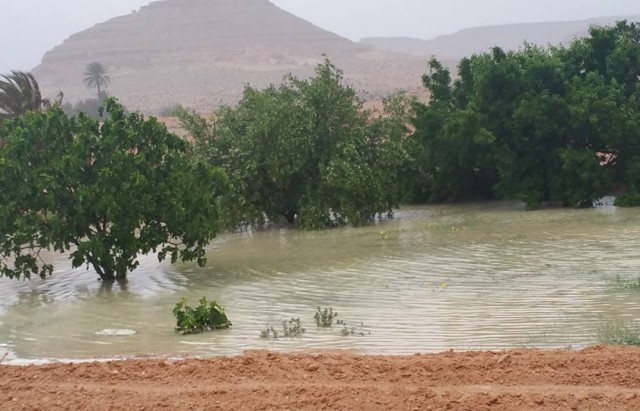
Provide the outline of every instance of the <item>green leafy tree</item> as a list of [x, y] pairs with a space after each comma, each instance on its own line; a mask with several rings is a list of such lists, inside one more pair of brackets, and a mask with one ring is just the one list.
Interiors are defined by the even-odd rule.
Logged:
[[106, 96], [106, 87], [110, 84], [111, 80], [110, 76], [107, 74], [107, 70], [101, 62], [95, 61], [88, 64], [85, 69], [83, 82], [87, 88], [96, 89], [96, 98], [101, 102]]
[[247, 87], [242, 100], [236, 108], [224, 108], [216, 113], [212, 121], [206, 121], [191, 113], [181, 113], [182, 122], [195, 138], [197, 154], [223, 168], [231, 181], [231, 190], [224, 200], [227, 219], [231, 224], [256, 224], [283, 219], [290, 223], [297, 221], [305, 228], [319, 228], [332, 225], [365, 224], [380, 215], [390, 213], [402, 197], [397, 188], [401, 182], [393, 181], [409, 154], [403, 142], [408, 134], [406, 123], [398, 122], [398, 112], [411, 106], [399, 103], [399, 98], [388, 104], [389, 110], [377, 119], [364, 110], [353, 89], [342, 84], [342, 72], [326, 61], [317, 67], [315, 76], [308, 80], [300, 80], [291, 76], [286, 77], [283, 84], [262, 90]]
[[632, 188], [640, 183], [640, 66], [640, 25], [621, 21], [612, 27], [592, 27], [588, 38], [575, 41], [568, 47], [540, 48], [525, 44], [519, 51], [507, 52], [497, 48], [461, 61], [456, 81], [437, 59], [430, 62], [430, 72], [422, 79], [432, 96], [428, 105], [417, 104], [414, 122], [416, 143], [420, 145], [417, 155], [415, 198], [435, 201], [493, 197], [522, 200], [531, 208], [545, 201], [557, 201], [579, 207], [588, 205], [611, 189], [612, 181], [621, 182]]
[[579, 150], [575, 149], [563, 149], [558, 152], [561, 159], [561, 170], [558, 177], [553, 183], [557, 186], [553, 188], [562, 194], [564, 201], [574, 207], [591, 207], [594, 201], [603, 197], [612, 186], [612, 174], [601, 164], [602, 159], [596, 154], [592, 150], [586, 149]]
[[219, 230], [217, 197], [225, 185], [225, 179], [219, 171], [194, 159], [190, 154], [190, 145], [170, 132], [154, 118], [147, 119], [136, 113], [126, 115], [115, 99], [107, 99], [105, 105], [108, 115], [102, 123], [81, 114], [69, 119], [59, 106], [45, 112], [31, 112], [21, 117], [0, 123], [0, 135], [6, 136], [6, 143], [0, 150], [0, 274], [12, 278], [29, 278], [33, 275], [44, 277], [52, 273], [53, 267], [41, 258], [42, 249], [69, 253], [73, 266], [91, 265], [104, 282], [124, 281], [128, 273], [139, 266], [138, 255], [157, 251], [159, 259], [205, 262], [205, 247]]
[[569, 48], [559, 51], [560, 56], [566, 63], [567, 71], [571, 77], [572, 86], [571, 95], [571, 107], [574, 112], [573, 125], [585, 137], [589, 147], [596, 147], [599, 152], [606, 154], [607, 166], [612, 169], [615, 181], [624, 184], [630, 189], [640, 188], [640, 179], [638, 159], [640, 155], [640, 24], [622, 21], [610, 27], [591, 27], [589, 37], [575, 41]]
[[11, 74], [0, 76], [0, 121], [7, 118], [16, 117], [24, 114], [30, 111], [35, 111], [40, 110], [43, 106], [44, 101], [41, 95], [38, 83], [32, 74], [19, 71], [12, 71]]
[[[454, 201], [475, 198], [490, 198], [495, 182], [496, 168], [493, 155], [495, 136], [486, 128], [484, 115], [478, 111], [476, 106], [468, 106], [470, 96], [464, 96], [463, 89], [474, 80], [461, 70], [459, 79], [453, 84], [448, 69], [435, 59], [429, 62], [430, 74], [423, 76], [423, 83], [432, 95], [430, 105], [415, 103], [417, 115], [413, 121], [415, 129], [414, 140], [420, 146], [415, 155], [417, 163], [413, 201]], [[461, 65], [467, 66], [470, 62], [466, 59]]]

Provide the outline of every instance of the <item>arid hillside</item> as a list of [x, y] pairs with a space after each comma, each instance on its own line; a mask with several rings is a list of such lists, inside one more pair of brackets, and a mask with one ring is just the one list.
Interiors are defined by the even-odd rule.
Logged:
[[65, 94], [65, 100], [73, 102], [92, 97], [94, 92], [85, 88], [82, 83], [84, 68], [92, 61], [102, 61], [112, 79], [109, 91], [132, 109], [155, 112], [178, 103], [208, 113], [218, 105], [237, 102], [246, 83], [260, 88], [279, 81], [288, 71], [302, 77], [310, 75], [315, 65], [326, 55], [345, 72], [346, 79], [359, 90], [364, 98], [378, 98], [397, 89], [414, 88], [420, 86], [420, 77], [426, 68], [425, 59], [401, 55], [358, 44], [317, 27], [275, 6], [267, 0], [165, 0], [152, 3], [131, 14], [113, 19], [73, 35], [62, 44], [45, 54], [42, 63], [33, 71], [46, 95], [53, 95], [61, 89]]
[[567, 44], [573, 39], [587, 35], [590, 25], [608, 25], [620, 20], [640, 21], [640, 16], [623, 16], [621, 17], [606, 17], [579, 21], [532, 23], [481, 27], [465, 29], [449, 35], [440, 36], [430, 40], [426, 40], [411, 38], [366, 38], [361, 40], [360, 44], [374, 46], [382, 50], [397, 52], [417, 56], [435, 56], [446, 59], [457, 60], [469, 55], [486, 51], [496, 45], [507, 50], [516, 50], [526, 42], [542, 46], [562, 44]]

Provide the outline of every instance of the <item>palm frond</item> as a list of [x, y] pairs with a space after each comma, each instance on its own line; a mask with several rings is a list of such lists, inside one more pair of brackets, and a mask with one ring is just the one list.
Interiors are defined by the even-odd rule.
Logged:
[[41, 110], [43, 102], [38, 83], [32, 74], [14, 70], [10, 74], [0, 76], [0, 119], [19, 116], [24, 114], [29, 111]]

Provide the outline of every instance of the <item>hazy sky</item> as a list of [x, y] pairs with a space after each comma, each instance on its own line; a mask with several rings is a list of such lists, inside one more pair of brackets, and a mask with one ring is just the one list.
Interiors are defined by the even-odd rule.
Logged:
[[[427, 39], [468, 27], [497, 24], [542, 21], [573, 20], [595, 17], [640, 14], [640, 0], [271, 0], [278, 6], [308, 20], [321, 27], [354, 40], [371, 36], [407, 36]], [[0, 29], [0, 73], [5, 73], [12, 69], [30, 70], [39, 63], [44, 53], [74, 33], [116, 16], [127, 14], [151, 1], [143, 0], [0, 0], [2, 22]]]

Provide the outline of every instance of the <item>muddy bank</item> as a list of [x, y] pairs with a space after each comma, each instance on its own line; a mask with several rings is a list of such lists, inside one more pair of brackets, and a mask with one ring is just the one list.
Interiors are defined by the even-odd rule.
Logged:
[[249, 352], [242, 356], [173, 362], [162, 360], [134, 360], [104, 363], [64, 364], [20, 367], [0, 365], [0, 400], [3, 410], [41, 409], [142, 410], [169, 409], [183, 410], [276, 409], [300, 409], [433, 410], [442, 409], [495, 410], [557, 409], [602, 410], [640, 409], [640, 349], [628, 347], [594, 347], [579, 351], [554, 351], [518, 350], [503, 352], [449, 352], [433, 355], [395, 356], [363, 356], [346, 353], [282, 354], [261, 351]]

